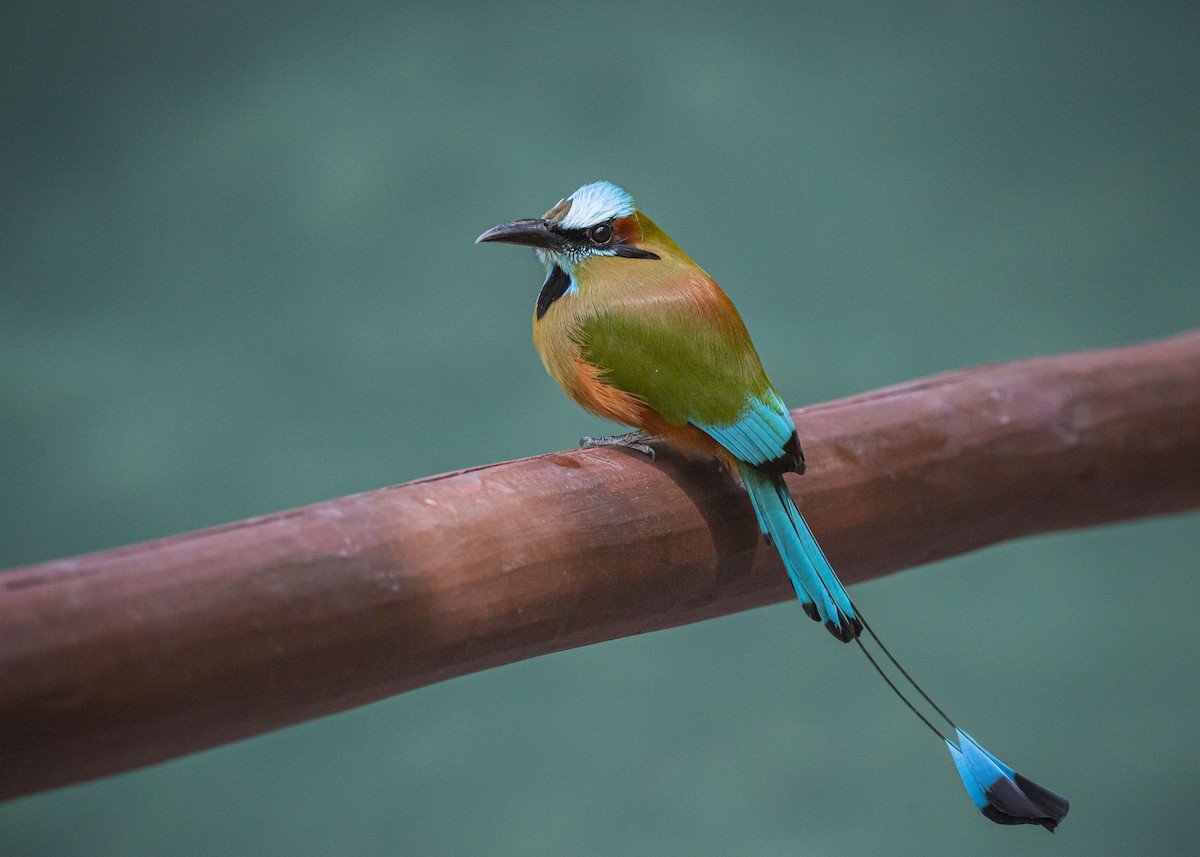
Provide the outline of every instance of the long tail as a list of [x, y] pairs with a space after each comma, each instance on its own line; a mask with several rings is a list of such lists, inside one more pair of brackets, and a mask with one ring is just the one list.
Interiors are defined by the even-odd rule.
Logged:
[[[834, 636], [845, 642], [854, 641], [891, 690], [948, 747], [957, 770], [975, 807], [989, 820], [1006, 825], [1037, 824], [1052, 832], [1069, 812], [1069, 800], [1029, 780], [1000, 761], [954, 723], [920, 687], [886, 647], [850, 599], [794, 503], [781, 476], [762, 472], [746, 464], [739, 468], [762, 530], [777, 548], [805, 612], [813, 619], [821, 621]], [[912, 689], [932, 710], [927, 718], [896, 682]], [[894, 680], [881, 666], [882, 659], [899, 673]], [[873, 644], [882, 656], [879, 661], [864, 644], [864, 638]], [[938, 718], [950, 727], [944, 732], [933, 723]], [[868, 638], [860, 637], [865, 628]]]
[[839, 641], [848, 642], [857, 638], [863, 629], [849, 596], [828, 562], [791, 497], [781, 476], [763, 472], [744, 464], [741, 474], [759, 521], [761, 531], [768, 535], [780, 553], [795, 590], [807, 614], [813, 619], [821, 622]]

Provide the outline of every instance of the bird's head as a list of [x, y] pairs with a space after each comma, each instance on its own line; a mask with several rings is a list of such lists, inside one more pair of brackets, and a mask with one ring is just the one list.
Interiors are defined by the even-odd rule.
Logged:
[[554, 303], [563, 297], [585, 295], [593, 301], [603, 301], [617, 295], [643, 292], [686, 277], [707, 277], [659, 227], [635, 206], [630, 194], [605, 180], [585, 185], [557, 203], [541, 218], [516, 220], [493, 227], [478, 237], [475, 242], [504, 242], [532, 247], [546, 268], [546, 278], [538, 298], [535, 318], [540, 320]]
[[644, 216], [639, 216], [631, 195], [608, 181], [598, 181], [583, 186], [555, 205], [541, 218], [515, 220], [489, 229], [476, 239], [476, 243], [491, 242], [511, 243], [532, 247], [548, 268], [559, 267], [569, 274], [592, 259], [610, 257], [638, 260], [659, 260], [661, 256], [645, 246]]

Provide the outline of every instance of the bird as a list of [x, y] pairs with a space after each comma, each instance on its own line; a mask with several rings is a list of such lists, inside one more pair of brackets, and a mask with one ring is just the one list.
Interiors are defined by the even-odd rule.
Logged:
[[[714, 458], [740, 477], [767, 543], [774, 544], [804, 612], [843, 643], [855, 643], [895, 694], [946, 746], [974, 806], [988, 819], [1006, 825], [1033, 824], [1053, 832], [1069, 811], [1068, 800], [1013, 771], [957, 726], [914, 681], [877, 636], [836, 575], [790, 493], [783, 474], [805, 472], [806, 465], [793, 417], [766, 373], [738, 311], [719, 285], [637, 206], [629, 193], [609, 181], [594, 181], [562, 199], [541, 217], [507, 221], [480, 234], [475, 243], [508, 243], [532, 248], [546, 273], [533, 312], [533, 342], [548, 373], [574, 402], [596, 415], [636, 429], [614, 438], [583, 439], [590, 446], [622, 446], [654, 456], [648, 441], [657, 438], [690, 459]], [[933, 710], [927, 718], [910, 696], [914, 690]], [[933, 725], [934, 711], [949, 728]], [[899, 674], [890, 678], [881, 661]]]

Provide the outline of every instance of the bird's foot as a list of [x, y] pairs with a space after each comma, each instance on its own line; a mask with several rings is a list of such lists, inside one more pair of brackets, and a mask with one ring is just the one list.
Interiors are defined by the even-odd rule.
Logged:
[[592, 448], [616, 446], [633, 450], [648, 455], [652, 461], [656, 456], [655, 450], [644, 442], [651, 438], [646, 432], [639, 430], [627, 434], [595, 438], [587, 436], [580, 439], [580, 448]]

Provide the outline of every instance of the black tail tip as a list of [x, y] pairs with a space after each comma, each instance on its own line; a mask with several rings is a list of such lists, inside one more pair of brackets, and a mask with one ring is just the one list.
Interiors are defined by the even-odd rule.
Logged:
[[1038, 825], [1052, 833], [1069, 812], [1070, 803], [1067, 799], [1013, 771], [1011, 778], [1004, 776], [987, 789], [985, 795], [988, 804], [980, 809], [984, 816], [995, 823], [1007, 825]]
[[1062, 819], [1049, 816], [1039, 816], [1035, 817], [1025, 816], [1012, 816], [990, 805], [980, 811], [985, 817], [995, 823], [1003, 825], [1040, 825], [1049, 832], [1053, 833]]
[[1005, 825], [1037, 825], [1053, 833], [1058, 825], [1066, 816], [1069, 810], [1069, 802], [1064, 798], [1027, 780], [1019, 774], [1015, 774], [1013, 779], [1002, 779], [986, 792], [987, 804], [980, 810], [984, 816], [994, 823]]
[[861, 621], [856, 617], [848, 618], [840, 614], [841, 625], [831, 620], [825, 621], [825, 627], [835, 638], [844, 643], [848, 643], [858, 638], [863, 629]]
[[1068, 799], [1019, 774], [1014, 772], [1014, 779], [1017, 785], [1042, 813], [1042, 817], [1038, 818], [1036, 822], [1052, 833], [1069, 812], [1070, 804]]
[[1038, 825], [1052, 833], [1069, 812], [1070, 804], [1066, 798], [1026, 778], [998, 760], [960, 728], [955, 727], [957, 746], [948, 737], [946, 741], [957, 770], [973, 802], [983, 815], [994, 823], [1005, 825]]
[[815, 604], [811, 602], [804, 602], [802, 605], [804, 611], [809, 618], [814, 621], [820, 621], [820, 617], [819, 612]]

